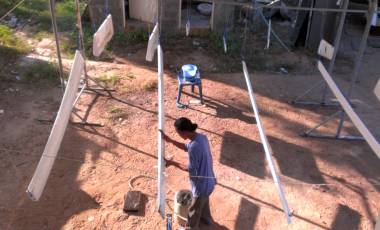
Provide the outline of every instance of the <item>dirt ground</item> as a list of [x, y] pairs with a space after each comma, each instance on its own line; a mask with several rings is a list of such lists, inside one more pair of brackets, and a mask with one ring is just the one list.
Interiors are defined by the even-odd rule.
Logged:
[[[172, 125], [175, 118], [187, 116], [199, 125], [199, 132], [206, 134], [210, 140], [218, 183], [211, 199], [211, 209], [216, 225], [205, 229], [303, 229], [372, 229], [380, 208], [380, 161], [366, 143], [306, 138], [300, 136], [305, 130], [318, 124], [325, 116], [335, 112], [335, 108], [297, 106], [287, 103], [322, 78], [313, 70], [315, 62], [299, 53], [284, 54], [273, 58], [303, 62], [304, 68], [292, 71], [287, 75], [271, 72], [251, 72], [251, 77], [267, 135], [273, 149], [274, 156], [290, 207], [293, 212], [292, 223], [288, 225], [274, 184], [270, 174], [255, 122], [242, 73], [215, 73], [215, 67], [219, 68], [216, 60], [209, 56], [206, 50], [197, 49], [187, 54], [176, 53], [172, 47], [165, 49], [165, 90], [166, 132], [177, 139]], [[61, 90], [55, 87], [33, 87], [13, 81], [0, 82], [0, 109], [5, 110], [0, 119], [0, 229], [165, 229], [165, 221], [155, 212], [156, 202], [157, 147], [157, 95], [153, 82], [157, 79], [156, 66], [144, 62], [145, 46], [137, 46], [130, 55], [117, 57], [114, 63], [89, 61], [89, 75], [95, 78], [105, 74], [121, 76], [115, 87], [116, 91], [109, 94], [104, 92], [83, 94], [75, 110], [89, 122], [100, 123], [103, 127], [69, 125], [44, 193], [39, 203], [28, 200], [25, 192], [46, 143], [52, 123], [35, 121], [40, 118], [51, 119], [60, 104]], [[354, 94], [356, 109], [374, 134], [380, 140], [380, 104], [371, 92], [375, 82], [379, 77], [379, 68], [376, 64], [380, 57], [380, 50], [369, 47], [365, 56], [361, 81]], [[178, 109], [175, 105], [177, 85], [173, 66], [192, 62], [204, 70], [203, 83], [206, 105], [190, 105], [189, 110]], [[172, 213], [174, 192], [180, 189], [189, 189], [187, 174], [173, 166], [166, 169], [167, 212]], [[129, 184], [130, 180], [140, 175], [145, 176], [135, 179], [131, 186], [144, 193], [144, 208], [140, 213], [126, 214], [122, 212], [124, 194], [132, 189]], [[338, 61], [337, 80], [342, 87], [347, 87], [347, 81], [352, 69], [351, 53], [345, 52], [340, 55], [349, 61]], [[166, 144], [166, 154], [173, 155], [175, 161], [186, 163], [188, 155]], [[334, 120], [319, 131], [333, 133], [339, 120]], [[358, 134], [351, 122], [347, 122], [343, 133]], [[343, 47], [358, 43], [353, 40], [345, 40]], [[187, 95], [181, 99], [186, 103], [193, 97]], [[321, 92], [315, 92], [310, 98], [318, 98]], [[72, 120], [79, 121], [74, 115]]]

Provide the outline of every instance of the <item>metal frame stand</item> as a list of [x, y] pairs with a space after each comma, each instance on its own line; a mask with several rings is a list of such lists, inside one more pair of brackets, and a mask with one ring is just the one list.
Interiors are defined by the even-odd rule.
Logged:
[[[78, 33], [78, 46], [81, 53], [85, 61], [84, 64], [84, 83], [75, 101], [74, 106], [80, 98], [83, 93], [87, 91], [87, 92], [90, 91], [94, 93], [98, 96], [104, 96], [104, 94], [102, 94], [96, 91], [106, 91], [109, 95], [111, 91], [116, 91], [113, 89], [108, 89], [100, 85], [94, 80], [88, 76], [87, 71], [86, 59], [84, 43], [84, 36], [82, 23], [80, 9], [80, 5], [79, 0], [75, 0], [76, 8], [77, 25]], [[75, 122], [71, 121], [72, 124], [76, 124], [88, 126], [96, 126], [101, 127], [105, 126], [103, 124], [95, 123], [91, 123], [87, 122], [87, 118], [85, 117], [81, 117], [80, 115], [73, 111], [73, 114], [77, 116], [81, 121], [79, 122]], [[90, 87], [89, 82], [89, 80], [96, 84], [100, 88], [94, 88]]]
[[[76, 6], [77, 27], [78, 31], [78, 43], [79, 51], [80, 49], [82, 55], [85, 60], [84, 69], [84, 79], [85, 87], [84, 87], [86, 91], [91, 91], [95, 92], [96, 90], [105, 91], [116, 91], [112, 89], [108, 89], [100, 85], [94, 80], [90, 77], [89, 77], [87, 73], [86, 58], [84, 43], [84, 35], [81, 17], [80, 9], [80, 5], [79, 0], [75, 0]], [[89, 80], [90, 80], [98, 86], [100, 87], [98, 88], [90, 88], [89, 85]]]
[[[331, 115], [324, 120], [319, 124], [305, 132], [304, 135], [306, 137], [310, 137], [323, 138], [343, 140], [364, 140], [364, 138], [360, 136], [345, 136], [341, 135], [341, 134], [345, 120], [345, 113], [343, 109], [340, 110]], [[377, 7], [378, 0], [374, 0], [370, 5], [369, 10], [367, 14], [367, 20], [360, 44], [359, 49], [355, 63], [354, 71], [351, 77], [350, 84], [349, 88], [345, 96], [350, 103], [350, 98], [354, 88], [354, 86], [357, 82], [362, 61], [363, 56], [366, 48], [371, 25], [371, 15], [376, 11]], [[339, 115], [339, 124], [336, 131], [336, 135], [316, 134], [314, 133], [317, 129], [327, 123], [331, 120]], [[331, 74], [333, 67], [331, 64], [335, 60], [339, 47], [340, 42], [336, 40], [334, 41], [338, 42], [338, 46], [335, 47], [333, 59], [331, 61], [329, 67], [329, 73]], [[325, 82], [325, 89], [323, 94], [322, 103], [325, 103], [326, 99], [327, 89], [327, 85]], [[341, 36], [341, 32], [339, 29], [343, 28], [342, 19], [338, 31]], [[347, 0], [344, 2], [346, 8], [349, 0]], [[345, 17], [345, 13], [343, 13], [341, 17]], [[310, 92], [310, 88], [307, 92]], [[321, 82], [317, 84], [318, 86]], [[314, 85], [311, 89], [315, 87]], [[340, 41], [340, 35], [339, 38]]]
[[[85, 61], [84, 64], [84, 75], [83, 84], [75, 100], [74, 107], [84, 92], [90, 92], [94, 93], [98, 96], [106, 96], [97, 91], [106, 91], [109, 95], [111, 91], [116, 91], [113, 89], [108, 89], [104, 87], [99, 84], [94, 80], [88, 76], [87, 71], [85, 51], [84, 42], [84, 36], [81, 17], [79, 0], [75, 0], [76, 8], [77, 25], [78, 33], [78, 47]], [[56, 24], [55, 5], [55, 0], [50, 0], [50, 8], [52, 20], [53, 31], [55, 35], [57, 54], [59, 66], [60, 77], [63, 91], [65, 91], [65, 84], [63, 78], [63, 69], [62, 60], [59, 41], [57, 23]], [[87, 122], [87, 117], [81, 117], [77, 112], [73, 111], [72, 113], [81, 120], [78, 122], [70, 121], [70, 123], [88, 126], [95, 126], [102, 127], [105, 125], [98, 123], [93, 123]], [[43, 122], [54, 122], [54, 118], [52, 119], [37, 119], [38, 121]], [[94, 88], [89, 86], [89, 80], [96, 84], [99, 88]]]
[[[308, 105], [333, 106], [339, 106], [339, 103], [331, 102], [327, 102], [327, 97], [328, 91], [326, 83], [322, 80], [307, 90], [290, 103], [293, 103], [291, 104]], [[343, 0], [343, 4], [342, 9], [344, 10], [341, 14], [338, 28], [337, 33], [334, 40], [334, 47], [335, 47], [334, 51], [333, 56], [329, 64], [328, 71], [331, 76], [335, 65], [336, 57], [340, 46], [341, 38], [344, 26], [348, 8], [349, 0]], [[304, 101], [300, 100], [314, 90], [323, 85], [323, 92], [322, 97], [320, 102], [314, 101]]]
[[[269, 38], [272, 34], [276, 41], [277, 40], [281, 47], [283, 47], [287, 52], [291, 52], [290, 48], [283, 42], [274, 30], [269, 21], [271, 21], [266, 19], [262, 11], [262, 8], [268, 7], [272, 5], [277, 2], [276, 0], [271, 2], [266, 5], [258, 5], [256, 1], [257, 0], [253, 0], [251, 5], [248, 9], [252, 10], [252, 14], [249, 18], [248, 16], [249, 13], [247, 13], [246, 17], [246, 21], [249, 19], [253, 22], [254, 21], [258, 18], [256, 17], [260, 17], [261, 21], [268, 27], [268, 33], [267, 37]], [[251, 32], [255, 32], [255, 29], [253, 25], [251, 23], [250, 28]]]

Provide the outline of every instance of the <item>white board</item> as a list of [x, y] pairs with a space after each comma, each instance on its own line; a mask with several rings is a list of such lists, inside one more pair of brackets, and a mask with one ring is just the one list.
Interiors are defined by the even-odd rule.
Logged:
[[64, 93], [63, 98], [54, 123], [51, 132], [44, 150], [36, 170], [26, 191], [28, 195], [32, 200], [37, 201], [39, 200], [46, 184], [52, 168], [59, 149], [68, 123], [76, 96], [78, 91], [79, 82], [84, 69], [84, 60], [80, 52], [77, 50], [75, 55], [74, 62], [72, 66], [68, 82]]
[[284, 192], [280, 179], [277, 174], [273, 161], [272, 157], [273, 153], [272, 154], [272, 149], [266, 136], [263, 124], [261, 120], [256, 100], [253, 90], [248, 71], [245, 61], [242, 61], [243, 71], [245, 78], [251, 103], [256, 120], [260, 136], [265, 153], [268, 164], [275, 184], [277, 188], [288, 223], [291, 223], [291, 212], [289, 209], [287, 201]]
[[376, 86], [374, 90], [374, 92], [380, 102], [380, 79], [379, 79]]
[[146, 60], [151, 62], [152, 61], [153, 61], [154, 56], [156, 48], [157, 48], [159, 41], [159, 27], [158, 23], [157, 23], [154, 28], [149, 38], [147, 50], [146, 56]]
[[330, 60], [333, 58], [334, 52], [334, 47], [326, 41], [322, 39], [319, 46], [318, 50], [318, 54]]
[[329, 74], [324, 66], [321, 61], [318, 61], [318, 68], [322, 75], [324, 79], [335, 96], [336, 97], [346, 113], [350, 118], [353, 123], [361, 134], [372, 149], [375, 153], [380, 159], [380, 145], [369, 130], [368, 129], [363, 122], [355, 112], [348, 101], [335, 83]]
[[94, 35], [93, 44], [93, 55], [97, 57], [100, 56], [103, 51], [109, 42], [112, 38], [114, 34], [114, 30], [112, 18], [111, 14], [109, 14], [103, 22], [97, 31]]
[[166, 198], [165, 185], [165, 161], [164, 163], [165, 150], [164, 148], [165, 144], [163, 138], [163, 134], [160, 130], [164, 131], [165, 120], [164, 103], [164, 82], [163, 75], [164, 71], [163, 64], [163, 54], [161, 46], [158, 44], [157, 48], [158, 56], [158, 182], [157, 207], [159, 212], [164, 219], [165, 215]]

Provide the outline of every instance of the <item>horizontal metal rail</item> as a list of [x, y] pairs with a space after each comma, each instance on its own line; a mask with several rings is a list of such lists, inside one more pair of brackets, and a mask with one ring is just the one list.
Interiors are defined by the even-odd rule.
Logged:
[[248, 3], [242, 3], [233, 1], [221, 0], [212, 0], [213, 3], [229, 5], [240, 6], [252, 9], [259, 9], [263, 8], [270, 9], [280, 9], [295, 10], [300, 11], [327, 12], [336, 12], [357, 13], [361, 13], [366, 14], [370, 11], [366, 10], [347, 9], [343, 9], [335, 8], [337, 9], [331, 8], [318, 8], [312, 7], [292, 6], [274, 5], [270, 3], [266, 5], [255, 5]]

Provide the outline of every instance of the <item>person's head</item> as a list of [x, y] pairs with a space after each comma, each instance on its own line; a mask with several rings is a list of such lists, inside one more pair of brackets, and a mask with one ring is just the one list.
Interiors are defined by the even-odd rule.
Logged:
[[186, 139], [190, 139], [193, 137], [198, 126], [198, 125], [191, 122], [188, 118], [182, 117], [178, 119], [177, 119], [174, 124], [176, 131], [181, 138]]

